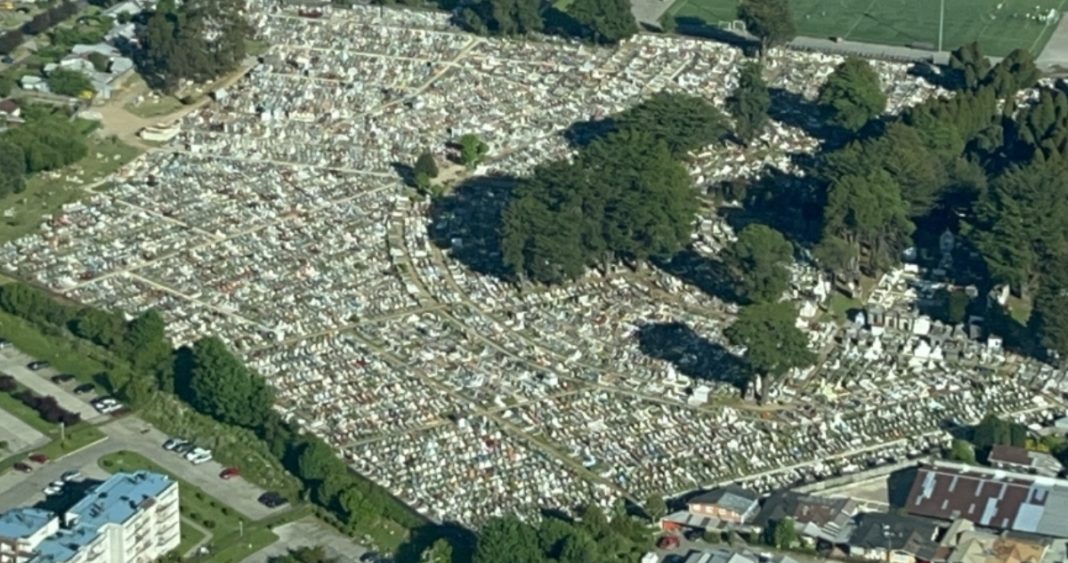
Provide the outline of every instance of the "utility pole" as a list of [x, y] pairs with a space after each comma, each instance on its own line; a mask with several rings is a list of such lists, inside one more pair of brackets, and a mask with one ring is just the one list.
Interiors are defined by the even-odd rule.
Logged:
[[945, 0], [941, 0], [940, 5], [940, 18], [939, 22], [938, 45], [938, 52], [942, 52], [943, 48], [944, 27], [945, 7]]

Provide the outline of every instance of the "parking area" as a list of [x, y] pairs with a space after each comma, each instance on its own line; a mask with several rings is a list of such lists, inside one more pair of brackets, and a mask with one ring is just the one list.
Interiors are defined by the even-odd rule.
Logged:
[[44, 435], [18, 418], [3, 410], [0, 410], [0, 442], [6, 445], [0, 448], [0, 458], [23, 452], [46, 443], [49, 439]]
[[32, 370], [27, 366], [36, 359], [12, 347], [8, 347], [0, 351], [0, 372], [7, 373], [15, 377], [19, 384], [40, 395], [49, 395], [55, 397], [60, 406], [69, 411], [78, 413], [84, 421], [95, 422], [100, 420], [104, 417], [92, 407], [87, 401], [95, 397], [93, 393], [84, 394], [82, 398], [73, 392], [79, 384], [73, 380], [59, 384], [53, 383], [52, 378], [62, 374], [51, 367], [43, 367], [37, 370]]
[[70, 454], [59, 460], [50, 460], [44, 464], [27, 461], [23, 462], [32, 468], [31, 472], [8, 471], [0, 476], [0, 507], [7, 507], [33, 505], [47, 499], [43, 491], [51, 483], [61, 479], [64, 473], [73, 470], [79, 471], [88, 478], [103, 478], [108, 474], [96, 464], [100, 456], [122, 449], [122, 445], [109, 440], [105, 440], [77, 452]]
[[135, 416], [127, 416], [100, 427], [113, 442], [124, 444], [121, 449], [138, 453], [158, 464], [164, 469], [179, 478], [201, 489], [207, 494], [224, 502], [251, 519], [257, 520], [283, 512], [288, 509], [289, 505], [269, 509], [256, 500], [266, 491], [238, 476], [224, 480], [220, 476], [226, 467], [213, 460], [195, 465], [178, 454], [164, 449], [163, 445], [170, 437]]
[[289, 550], [301, 547], [309, 547], [322, 546], [329, 557], [340, 563], [355, 563], [368, 550], [319, 521], [311, 518], [307, 518], [299, 521], [288, 523], [272, 530], [280, 539], [273, 544], [245, 559], [242, 563], [265, 563], [273, 558], [284, 555]]

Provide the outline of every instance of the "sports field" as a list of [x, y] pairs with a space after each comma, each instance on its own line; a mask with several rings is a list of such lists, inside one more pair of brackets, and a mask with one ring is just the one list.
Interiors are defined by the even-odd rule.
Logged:
[[[904, 46], [920, 43], [937, 46], [939, 18], [939, 0], [790, 0], [799, 35], [823, 38], [839, 37], [854, 41]], [[1002, 56], [1017, 48], [1025, 48], [1037, 55], [1045, 45], [1056, 26], [1061, 10], [1068, 6], [1068, 0], [945, 0], [944, 50], [950, 50], [977, 39], [987, 55]], [[674, 17], [680, 25], [696, 19], [717, 27], [736, 19], [737, 0], [677, 0], [664, 17]]]

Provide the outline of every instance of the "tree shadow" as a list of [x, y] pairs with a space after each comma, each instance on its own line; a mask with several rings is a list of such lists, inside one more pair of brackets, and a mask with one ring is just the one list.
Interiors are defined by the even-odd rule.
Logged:
[[934, 86], [944, 88], [951, 91], [959, 89], [963, 82], [963, 78], [960, 73], [944, 67], [939, 72], [939, 67], [927, 62], [916, 62], [908, 69], [908, 75], [922, 79]]
[[830, 115], [827, 109], [815, 101], [809, 100], [800, 94], [780, 88], [774, 87], [769, 89], [771, 103], [768, 112], [770, 118], [783, 124], [801, 129], [807, 134], [823, 142], [822, 151], [833, 150], [845, 144], [853, 136], [848, 132], [840, 127], [830, 124], [829, 119]]
[[423, 553], [437, 541], [443, 538], [452, 548], [452, 556], [451, 563], [470, 563], [473, 559], [476, 537], [474, 533], [460, 525], [452, 522], [446, 522], [442, 524], [426, 524], [414, 530], [409, 537], [398, 549], [394, 557], [395, 563], [417, 563], [422, 561]]
[[695, 332], [692, 328], [681, 322], [647, 324], [639, 328], [637, 336], [640, 350], [648, 356], [670, 362], [680, 372], [696, 379], [727, 384], [735, 387], [744, 394], [749, 382], [747, 364], [720, 344], [708, 340]]
[[678, 278], [684, 282], [692, 285], [709, 295], [728, 302], [738, 302], [738, 295], [734, 288], [734, 283], [724, 263], [716, 258], [701, 254], [691, 248], [687, 248], [673, 256], [670, 260], [651, 260], [654, 266]]
[[408, 164], [400, 162], [392, 162], [391, 166], [398, 175], [407, 186], [415, 186], [415, 176], [414, 167]]
[[764, 169], [758, 177], [752, 180], [745, 192], [744, 208], [721, 208], [720, 213], [735, 232], [739, 232], [746, 226], [753, 223], [764, 224], [774, 228], [800, 246], [810, 248], [820, 240], [823, 217], [822, 186], [816, 175], [808, 171], [801, 175], [794, 175], [770, 166]]
[[448, 250], [453, 257], [475, 272], [501, 278], [508, 278], [511, 270], [505, 266], [501, 249], [501, 226], [503, 213], [511, 199], [511, 193], [519, 180], [513, 176], [484, 176], [467, 180], [456, 186], [451, 193], [434, 201], [429, 212], [428, 235], [431, 241], [440, 248]]
[[690, 16], [674, 16], [676, 32], [683, 34], [712, 40], [741, 49], [748, 56], [753, 56], [759, 52], [759, 43], [754, 40], [717, 26], [711, 25], [701, 19]]
[[567, 38], [577, 38], [586, 37], [589, 32], [588, 28], [581, 23], [568, 13], [551, 4], [542, 11], [544, 26], [544, 33], [551, 35], [555, 35]]
[[911, 466], [904, 469], [893, 472], [887, 478], [888, 504], [894, 508], [902, 508], [906, 507], [909, 493], [918, 474], [918, 468], [915, 466]]
[[584, 121], [577, 121], [572, 124], [561, 134], [573, 149], [582, 149], [598, 139], [605, 137], [617, 131], [617, 126], [615, 120], [610, 117], [600, 119], [592, 119]]

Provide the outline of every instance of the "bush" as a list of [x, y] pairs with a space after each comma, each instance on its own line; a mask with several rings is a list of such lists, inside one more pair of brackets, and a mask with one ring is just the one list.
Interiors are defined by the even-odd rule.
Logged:
[[4, 374], [5, 375], [0, 375], [0, 392], [7, 392], [9, 393], [14, 391], [18, 388], [17, 384], [15, 380], [12, 376]]

